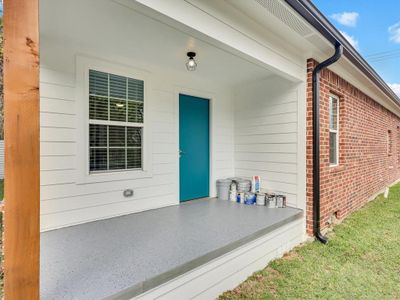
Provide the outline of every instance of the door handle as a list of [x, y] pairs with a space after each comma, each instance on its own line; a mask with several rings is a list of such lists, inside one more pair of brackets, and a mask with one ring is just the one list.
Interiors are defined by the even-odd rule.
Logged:
[[181, 156], [185, 154], [185, 152], [181, 150], [179, 150], [179, 151], [179, 157], [183, 157]]

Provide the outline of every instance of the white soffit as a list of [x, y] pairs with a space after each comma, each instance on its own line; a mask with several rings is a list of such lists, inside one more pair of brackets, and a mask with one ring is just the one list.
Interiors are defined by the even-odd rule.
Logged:
[[279, 1], [273, 0], [253, 0], [266, 9], [270, 13], [279, 19], [289, 27], [300, 35], [305, 37], [313, 33], [313, 32], [309, 26], [300, 20]]
[[[273, 30], [279, 34], [279, 38], [284, 40], [294, 48], [302, 50], [304, 58], [309, 58], [310, 54], [316, 51], [329, 51], [331, 47], [330, 43], [325, 40], [313, 27], [284, 2], [280, 0], [250, 0], [246, 1], [226, 0], [226, 2], [240, 10], [247, 15], [253, 20], [257, 22], [267, 30]], [[305, 38], [309, 43], [304, 43]]]

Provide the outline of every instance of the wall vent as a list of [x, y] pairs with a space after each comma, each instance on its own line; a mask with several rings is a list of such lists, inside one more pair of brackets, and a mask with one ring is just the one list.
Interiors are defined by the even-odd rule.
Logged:
[[259, 4], [284, 23], [300, 35], [304, 37], [308, 35], [313, 33], [311, 29], [307, 25], [302, 22], [284, 5], [280, 1], [276, 0], [254, 0]]

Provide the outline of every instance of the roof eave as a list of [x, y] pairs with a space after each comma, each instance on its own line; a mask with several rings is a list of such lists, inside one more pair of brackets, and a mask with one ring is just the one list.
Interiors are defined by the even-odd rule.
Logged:
[[286, 2], [321, 34], [333, 45], [338, 41], [343, 45], [344, 49], [343, 55], [362, 72], [380, 89], [398, 105], [400, 106], [400, 99], [387, 84], [368, 63], [357, 51], [329, 21], [309, 0], [285, 0]]

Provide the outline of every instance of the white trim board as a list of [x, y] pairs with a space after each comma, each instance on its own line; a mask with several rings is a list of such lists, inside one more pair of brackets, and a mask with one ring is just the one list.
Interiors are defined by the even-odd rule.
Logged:
[[174, 86], [175, 99], [176, 123], [176, 136], [178, 148], [177, 151], [177, 189], [178, 201], [180, 201], [180, 164], [179, 151], [180, 143], [179, 136], [180, 132], [179, 105], [179, 99], [181, 94], [206, 99], [209, 101], [209, 197], [215, 197], [216, 195], [214, 184], [215, 180], [219, 178], [214, 178], [215, 171], [214, 170], [213, 151], [214, 153], [214, 143], [213, 143], [215, 131], [213, 127], [214, 123], [213, 119], [214, 117], [213, 111], [214, 99], [216, 98], [216, 94], [201, 90], [193, 89], [181, 86]]
[[[152, 162], [152, 152], [150, 139], [151, 109], [151, 85], [148, 72], [136, 69], [132, 67], [110, 62], [109, 61], [85, 55], [76, 55], [76, 101], [80, 108], [77, 113], [78, 124], [85, 130], [78, 130], [79, 137], [77, 145], [78, 149], [85, 149], [88, 151], [77, 151], [77, 183], [88, 183], [121, 180], [143, 178], [152, 176], [151, 168]], [[144, 81], [144, 121], [143, 125], [144, 129], [143, 140], [143, 170], [133, 170], [113, 172], [106, 172], [90, 174], [88, 168], [89, 164], [88, 127], [89, 121], [88, 78], [88, 73], [89, 69], [105, 72], [127, 77], [139, 79]]]

